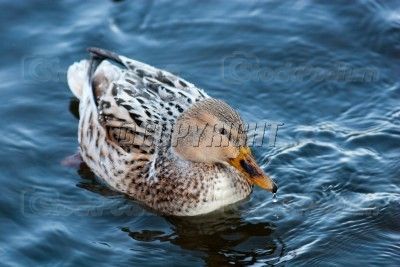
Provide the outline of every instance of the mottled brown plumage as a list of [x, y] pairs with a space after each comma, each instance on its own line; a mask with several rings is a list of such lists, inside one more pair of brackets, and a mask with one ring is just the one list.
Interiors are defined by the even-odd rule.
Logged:
[[105, 50], [93, 48], [89, 50], [93, 58], [75, 63], [68, 69], [68, 82], [72, 91], [80, 100], [79, 144], [82, 158], [94, 172], [98, 176], [113, 189], [126, 194], [160, 212], [172, 215], [195, 215], [207, 213], [245, 198], [249, 195], [254, 183], [273, 191], [277, 189], [274, 183], [262, 173], [246, 147], [246, 134], [239, 130], [243, 123], [238, 113], [222, 101], [210, 98], [205, 92], [186, 81], [167, 72]]

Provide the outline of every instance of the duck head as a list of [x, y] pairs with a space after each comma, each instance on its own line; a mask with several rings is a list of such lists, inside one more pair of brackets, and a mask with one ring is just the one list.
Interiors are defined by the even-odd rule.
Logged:
[[247, 135], [244, 129], [244, 124], [238, 113], [223, 101], [209, 98], [199, 102], [194, 105], [180, 115], [177, 120], [172, 135], [171, 144], [174, 152], [182, 159], [195, 162], [212, 163], [220, 163], [227, 164], [235, 168], [241, 175], [245, 179], [250, 183], [258, 186], [274, 193], [278, 190], [274, 181], [264, 173], [257, 163], [251, 152], [250, 148], [246, 145], [247, 139]]

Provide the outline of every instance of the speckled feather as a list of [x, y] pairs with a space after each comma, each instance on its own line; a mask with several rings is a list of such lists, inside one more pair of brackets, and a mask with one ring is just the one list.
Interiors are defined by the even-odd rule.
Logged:
[[75, 63], [68, 69], [68, 82], [72, 91], [80, 100], [80, 119], [78, 136], [82, 158], [94, 172], [98, 176], [113, 189], [126, 194], [160, 212], [173, 215], [196, 215], [210, 212], [221, 207], [239, 201], [251, 193], [251, 185], [233, 168], [223, 164], [198, 163], [180, 159], [172, 150], [170, 138], [177, 117], [183, 114], [195, 104], [210, 98], [205, 92], [192, 84], [170, 73], [102, 49], [91, 48], [92, 59]]

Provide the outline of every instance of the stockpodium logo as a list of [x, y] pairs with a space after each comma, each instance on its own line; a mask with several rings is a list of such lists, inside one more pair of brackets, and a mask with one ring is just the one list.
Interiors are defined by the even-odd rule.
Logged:
[[22, 77], [25, 81], [36, 82], [60, 82], [66, 80], [66, 73], [67, 67], [62, 66], [60, 58], [56, 57], [47, 56], [41, 55], [32, 55], [25, 57], [22, 61]]
[[[50, 56], [42, 55], [31, 55], [24, 57], [21, 63], [21, 69], [22, 77], [25, 81], [41, 83], [44, 82], [65, 82], [66, 80], [68, 67], [74, 63], [74, 60], [68, 61], [63, 60], [59, 57]], [[179, 65], [174, 64], [163, 65], [163, 69], [167, 70], [175, 75], [180, 76], [182, 71]]]
[[119, 199], [110, 200], [109, 198], [96, 198], [79, 200], [67, 194], [61, 194], [57, 192], [46, 190], [33, 190], [29, 189], [22, 192], [21, 195], [21, 213], [25, 216], [52, 216], [56, 217], [77, 216], [82, 216], [95, 217], [108, 215], [115, 216], [142, 216], [145, 212], [141, 207], [134, 205], [130, 205], [129, 202], [123, 201]]
[[236, 84], [241, 84], [252, 81], [271, 82], [319, 82], [326, 81], [349, 82], [376, 82], [379, 78], [379, 72], [377, 68], [371, 67], [359, 67], [353, 66], [344, 62], [339, 62], [327, 63], [323, 66], [314, 66], [310, 64], [302, 65], [298, 65], [282, 62], [279, 66], [275, 67], [268, 66], [267, 63], [251, 53], [237, 51], [223, 58], [222, 63], [222, 76], [225, 82]]

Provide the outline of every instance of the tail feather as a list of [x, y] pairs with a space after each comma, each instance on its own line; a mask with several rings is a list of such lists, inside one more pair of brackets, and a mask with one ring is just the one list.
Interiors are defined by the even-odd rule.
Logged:
[[87, 49], [95, 59], [99, 59], [101, 61], [105, 59], [109, 59], [114, 61], [117, 63], [124, 65], [123, 61], [122, 60], [119, 55], [113, 52], [104, 49], [93, 47], [91, 47]]
[[117, 77], [116, 72], [118, 72], [113, 65], [103, 60], [110, 60], [122, 65], [124, 65], [120, 58], [120, 56], [113, 52], [103, 49], [94, 47], [90, 47], [87, 49], [91, 55], [90, 64], [88, 72], [89, 81], [92, 87], [92, 94], [94, 101], [97, 107], [97, 100], [100, 95], [104, 94], [107, 89], [108, 85]]
[[97, 105], [97, 98], [104, 93], [110, 83], [118, 77], [118, 68], [105, 60], [110, 60], [119, 64], [123, 64], [123, 63], [118, 55], [112, 52], [98, 48], [88, 48], [88, 50], [91, 54], [90, 60], [82, 60], [73, 64], [68, 68], [67, 77], [68, 84], [72, 92], [78, 99], [82, 99], [86, 84], [88, 84], [92, 91], [90, 94], [93, 98], [96, 105]]
[[79, 99], [81, 99], [83, 91], [83, 88], [88, 78], [88, 73], [89, 67], [90, 65], [88, 60], [82, 60], [73, 64], [68, 68], [67, 77], [67, 81], [70, 88], [74, 95]]

